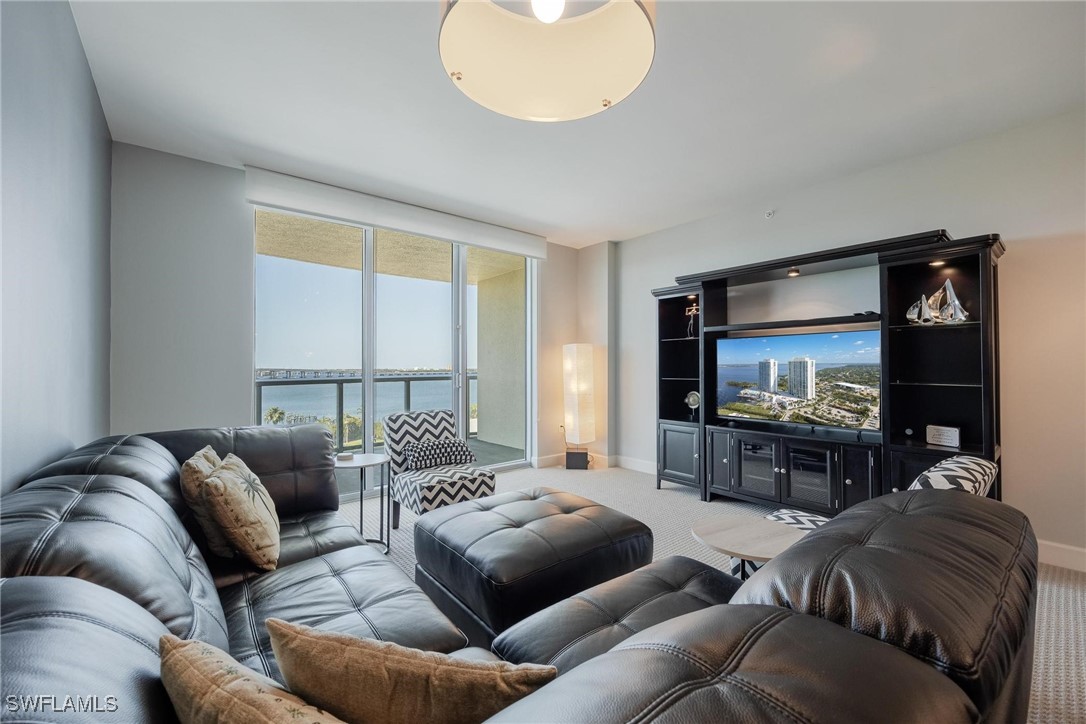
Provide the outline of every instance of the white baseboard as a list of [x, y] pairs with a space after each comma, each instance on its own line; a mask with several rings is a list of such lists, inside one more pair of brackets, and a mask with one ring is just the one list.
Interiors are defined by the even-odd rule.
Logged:
[[531, 465], [536, 468], [556, 467], [563, 466], [565, 461], [564, 454], [559, 453], [545, 456], [536, 457], [531, 460]]
[[626, 456], [615, 456], [617, 466], [622, 468], [652, 475], [656, 475], [657, 471], [657, 467], [655, 461], [649, 461]]
[[1077, 547], [1038, 539], [1039, 557], [1040, 562], [1086, 573], [1086, 548]]
[[[590, 465], [590, 469], [603, 469], [615, 467], [622, 467], [619, 456], [605, 456], [595, 453], [590, 452], [591, 461]], [[531, 461], [532, 466], [537, 468], [550, 467], [563, 467], [565, 463], [565, 457], [564, 453], [559, 453], [535, 458]]]

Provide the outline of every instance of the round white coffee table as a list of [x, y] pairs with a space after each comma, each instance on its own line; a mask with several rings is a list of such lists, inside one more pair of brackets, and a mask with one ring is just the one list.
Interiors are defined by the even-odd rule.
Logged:
[[[389, 553], [391, 538], [391, 510], [388, 511], [388, 526], [386, 530], [386, 494], [390, 508], [391, 498], [388, 489], [390, 482], [390, 457], [384, 454], [374, 453], [356, 453], [346, 459], [335, 457], [335, 469], [358, 469], [360, 478], [360, 494], [359, 503], [360, 511], [359, 530], [367, 542], [383, 545], [385, 554]], [[364, 525], [363, 506], [364, 497], [365, 469], [372, 467], [379, 467], [381, 471], [381, 484], [379, 488], [379, 537], [375, 539], [365, 538], [363, 530]]]
[[804, 537], [806, 531], [759, 516], [726, 514], [704, 519], [696, 522], [690, 529], [694, 538], [711, 549], [740, 559], [740, 578], [744, 580], [750, 576], [747, 567], [747, 562], [766, 562], [782, 552], [787, 548]]

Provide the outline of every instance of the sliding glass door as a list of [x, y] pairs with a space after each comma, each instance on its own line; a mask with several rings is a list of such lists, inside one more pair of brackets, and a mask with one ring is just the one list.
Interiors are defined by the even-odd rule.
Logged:
[[463, 317], [465, 330], [465, 364], [470, 393], [463, 418], [469, 421], [470, 445], [481, 463], [489, 465], [524, 460], [527, 416], [527, 265], [524, 257], [467, 246], [465, 251], [466, 289]]
[[[285, 425], [316, 422], [325, 425], [333, 434], [338, 449], [365, 449], [363, 422], [364, 418], [363, 335], [362, 317], [364, 229], [305, 217], [257, 210], [255, 220], [256, 252], [255, 264], [256, 311], [255, 368], [257, 419], [260, 424]], [[359, 494], [358, 474], [341, 477], [341, 495]]]
[[[317, 421], [333, 433], [337, 449], [371, 452], [383, 448], [383, 417], [391, 412], [445, 408], [455, 411], [459, 429], [483, 465], [517, 464], [526, 460], [528, 366], [529, 262], [523, 257], [389, 230], [346, 225], [303, 216], [256, 210], [256, 418], [260, 424], [283, 425]], [[342, 495], [360, 494], [357, 473], [340, 479]]]
[[373, 319], [375, 360], [373, 372], [374, 418], [374, 443], [383, 444], [382, 417], [393, 412], [433, 409], [455, 409], [457, 397], [454, 383], [453, 276], [453, 245], [447, 242], [380, 229], [374, 229]]

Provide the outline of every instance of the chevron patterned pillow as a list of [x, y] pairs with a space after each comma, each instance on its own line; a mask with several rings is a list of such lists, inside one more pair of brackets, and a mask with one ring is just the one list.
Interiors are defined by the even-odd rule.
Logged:
[[444, 438], [440, 439], [408, 443], [405, 447], [407, 469], [416, 470], [426, 469], [438, 466], [466, 464], [476, 462], [476, 457], [465, 441], [458, 438]]
[[998, 474], [998, 467], [994, 462], [971, 456], [956, 456], [944, 460], [920, 474], [910, 486], [908, 490], [933, 489], [957, 489], [981, 496], [985, 496]]
[[779, 509], [766, 515], [766, 519], [786, 524], [801, 530], [808, 531], [813, 530], [828, 522], [829, 518], [816, 514], [790, 509]]

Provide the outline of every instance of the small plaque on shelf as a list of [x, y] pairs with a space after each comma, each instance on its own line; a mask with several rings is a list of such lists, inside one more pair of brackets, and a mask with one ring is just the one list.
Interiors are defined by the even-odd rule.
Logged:
[[926, 426], [926, 442], [930, 444], [951, 447], [960, 447], [960, 428], [931, 425]]

